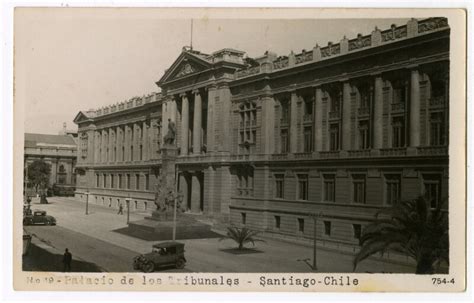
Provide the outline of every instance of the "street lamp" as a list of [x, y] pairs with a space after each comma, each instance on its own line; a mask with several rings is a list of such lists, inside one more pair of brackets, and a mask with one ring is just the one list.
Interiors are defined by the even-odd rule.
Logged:
[[176, 232], [177, 208], [177, 202], [181, 203], [183, 198], [183, 197], [178, 191], [177, 193], [174, 197], [173, 216], [173, 227], [172, 240], [175, 241], [176, 239]]
[[312, 268], [313, 270], [317, 270], [317, 218], [320, 218], [324, 216], [325, 215], [321, 212], [317, 213], [314, 213], [309, 216], [312, 218], [313, 218], [314, 229], [313, 234], [313, 263]]
[[130, 197], [129, 197], [125, 199], [127, 208], [127, 225], [129, 224], [130, 220], [130, 204], [131, 200]]
[[88, 211], [89, 197], [89, 190], [87, 190], [85, 194], [86, 194], [86, 207], [85, 214], [88, 215]]

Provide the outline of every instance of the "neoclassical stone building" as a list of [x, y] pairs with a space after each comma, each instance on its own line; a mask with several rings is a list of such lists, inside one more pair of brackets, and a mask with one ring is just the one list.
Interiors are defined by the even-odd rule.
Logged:
[[275, 234], [302, 237], [313, 237], [313, 214], [318, 214], [318, 238], [329, 243], [356, 244], [362, 227], [372, 220], [375, 212], [402, 199], [411, 199], [423, 194], [431, 197], [433, 207], [448, 197], [449, 53], [450, 30], [446, 18], [431, 18], [423, 20], [411, 20], [405, 24], [347, 39], [280, 57], [269, 51], [259, 58], [247, 58], [242, 50], [224, 49], [208, 55], [186, 47], [157, 83], [162, 92], [136, 98], [96, 110], [79, 113], [74, 120], [79, 126], [78, 167], [83, 169], [83, 175], [78, 175], [76, 196], [85, 200], [85, 191], [90, 192], [90, 201], [114, 207], [128, 196], [133, 200], [132, 208], [152, 209], [156, 177], [160, 171], [160, 147], [170, 120], [176, 123], [179, 154], [177, 162], [178, 185], [184, 196], [184, 202], [190, 212], [228, 219], [232, 223]]

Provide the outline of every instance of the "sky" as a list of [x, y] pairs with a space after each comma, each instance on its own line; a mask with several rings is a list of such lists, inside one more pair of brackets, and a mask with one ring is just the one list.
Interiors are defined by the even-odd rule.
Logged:
[[[63, 122], [67, 123], [67, 129], [78, 129], [73, 120], [79, 111], [97, 108], [160, 90], [155, 84], [179, 55], [183, 46], [190, 45], [191, 18], [176, 15], [165, 18], [151, 9], [144, 14], [135, 11], [115, 10], [76, 11], [69, 9], [66, 15], [57, 10], [33, 10], [20, 11], [15, 17], [15, 91], [21, 90], [24, 101], [25, 132], [56, 134], [62, 129]], [[376, 26], [382, 30], [394, 23], [398, 25], [405, 24], [408, 19], [322, 19], [318, 18], [298, 19], [239, 19], [199, 18], [193, 20], [193, 48], [207, 54], [223, 48], [232, 48], [245, 51], [249, 57], [261, 56], [267, 49], [281, 55], [287, 55], [293, 50], [296, 54], [303, 49], [310, 50], [317, 44], [324, 46], [330, 41], [337, 44], [345, 35], [348, 39], [355, 38], [358, 33], [369, 34]]]

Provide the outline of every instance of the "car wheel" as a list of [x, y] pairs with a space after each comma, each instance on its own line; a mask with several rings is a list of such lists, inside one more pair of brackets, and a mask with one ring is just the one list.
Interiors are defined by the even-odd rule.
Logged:
[[142, 268], [144, 272], [149, 273], [154, 271], [154, 266], [153, 262], [148, 262], [144, 264], [143, 264]]
[[179, 269], [183, 269], [185, 265], [185, 263], [184, 259], [178, 259], [176, 263], [176, 268]]

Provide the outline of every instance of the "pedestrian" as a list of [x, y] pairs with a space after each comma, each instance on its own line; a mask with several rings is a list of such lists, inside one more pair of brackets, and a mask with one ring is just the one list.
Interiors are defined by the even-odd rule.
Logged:
[[63, 272], [70, 272], [71, 270], [72, 255], [69, 251], [67, 247], [65, 250], [65, 252], [63, 258], [63, 266], [64, 264]]
[[119, 205], [119, 209], [117, 214], [123, 215], [123, 206], [121, 202]]

